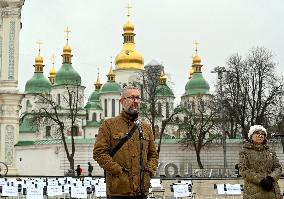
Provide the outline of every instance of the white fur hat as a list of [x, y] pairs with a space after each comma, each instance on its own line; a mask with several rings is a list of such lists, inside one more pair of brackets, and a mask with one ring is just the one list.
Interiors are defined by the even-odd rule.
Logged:
[[261, 131], [265, 133], [265, 136], [267, 136], [267, 132], [265, 128], [263, 126], [259, 125], [253, 125], [255, 126], [251, 126], [248, 134], [248, 138], [250, 139], [254, 132]]

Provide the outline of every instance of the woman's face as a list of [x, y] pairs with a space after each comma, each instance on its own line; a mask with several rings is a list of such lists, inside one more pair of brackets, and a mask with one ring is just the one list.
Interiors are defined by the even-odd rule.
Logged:
[[258, 144], [262, 144], [265, 138], [265, 133], [262, 131], [257, 131], [253, 133], [252, 138], [253, 143]]

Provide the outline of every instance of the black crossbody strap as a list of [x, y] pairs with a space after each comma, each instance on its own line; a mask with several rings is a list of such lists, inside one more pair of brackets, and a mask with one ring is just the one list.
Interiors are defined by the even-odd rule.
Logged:
[[131, 138], [135, 131], [138, 127], [139, 126], [135, 124], [132, 128], [119, 142], [112, 150], [109, 154], [112, 158], [114, 156], [116, 152], [120, 149], [127, 140]]

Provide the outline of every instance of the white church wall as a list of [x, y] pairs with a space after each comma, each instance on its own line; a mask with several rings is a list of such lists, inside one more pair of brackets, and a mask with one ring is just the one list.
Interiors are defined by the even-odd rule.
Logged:
[[98, 129], [100, 128], [97, 127], [89, 127], [85, 129], [85, 137], [88, 138], [95, 138], [98, 133]]
[[20, 146], [16, 147], [16, 167], [18, 170], [18, 174], [21, 175], [63, 175], [60, 171], [60, 160], [59, 156], [56, 151], [56, 147], [55, 145], [51, 146], [44, 146], [40, 145], [38, 146], [34, 146], [24, 147]]
[[[120, 103], [119, 105], [120, 94], [107, 93], [103, 93], [102, 95], [101, 93], [101, 103], [102, 107], [104, 110], [102, 115], [105, 119], [113, 117], [112, 112], [112, 101], [114, 98], [115, 102], [115, 113], [114, 117], [115, 116], [119, 115], [120, 111]], [[105, 115], [105, 106], [107, 106], [107, 115]], [[107, 105], [105, 105], [105, 102], [107, 102]]]
[[22, 141], [31, 140], [32, 141], [36, 140], [36, 136], [35, 133], [20, 133], [19, 136], [19, 140]]
[[[67, 100], [68, 98], [68, 93], [67, 86], [53, 86], [51, 92], [51, 94], [53, 98], [53, 100], [58, 102], [58, 100], [60, 100], [60, 105], [63, 107], [68, 107], [67, 101], [65, 99], [64, 101], [64, 96]], [[74, 92], [78, 89], [79, 97], [78, 102], [78, 107], [84, 107], [84, 91], [85, 87], [84, 86], [80, 86], [77, 88], [76, 86], [68, 86], [68, 88], [70, 91], [74, 90]], [[58, 99], [59, 97], [60, 99]]]
[[116, 79], [115, 81], [122, 86], [125, 84], [127, 84], [127, 86], [130, 82], [137, 81], [138, 81], [139, 77], [139, 72], [141, 71], [133, 70], [114, 70], [114, 72], [116, 75]]

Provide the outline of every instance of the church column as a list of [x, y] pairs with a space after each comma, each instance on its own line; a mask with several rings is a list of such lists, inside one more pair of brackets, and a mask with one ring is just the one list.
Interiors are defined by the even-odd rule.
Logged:
[[19, 136], [19, 115], [20, 103], [23, 97], [24, 96], [18, 92], [18, 71], [19, 49], [19, 34], [21, 27], [20, 16], [21, 18], [21, 9], [24, 3], [24, 0], [1, 0], [0, 3], [0, 160], [6, 163], [9, 168], [8, 175], [17, 174], [16, 165], [16, 158], [14, 145], [18, 142]]
[[0, 79], [1, 89], [10, 90], [16, 90], [18, 85], [18, 71], [19, 49], [19, 34], [21, 27], [20, 16], [21, 18], [21, 9], [24, 3], [24, 0], [2, 0], [0, 3], [0, 62]]

